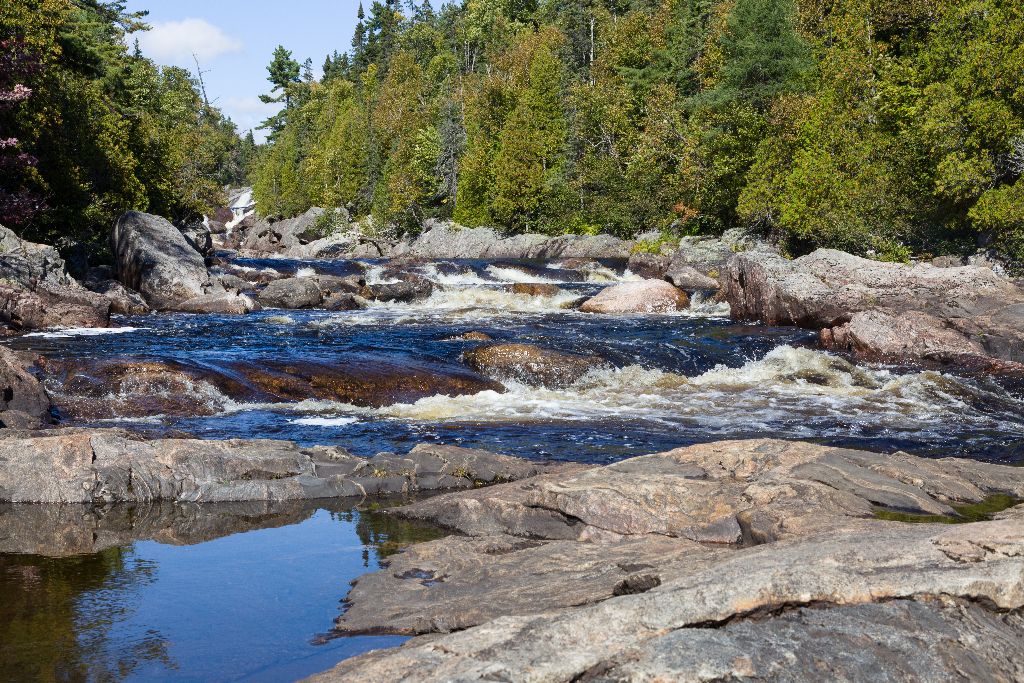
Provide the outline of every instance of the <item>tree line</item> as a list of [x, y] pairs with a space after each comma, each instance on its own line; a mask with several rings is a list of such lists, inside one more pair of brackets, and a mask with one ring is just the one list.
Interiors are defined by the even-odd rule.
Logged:
[[144, 12], [128, 12], [124, 2], [92, 0], [4, 0], [0, 12], [0, 223], [28, 237], [67, 249], [78, 248], [103, 253], [111, 225], [122, 212], [133, 208], [163, 215], [181, 223], [197, 220], [223, 201], [223, 185], [242, 182], [254, 147], [252, 138], [240, 139], [233, 123], [208, 102], [195, 77], [187, 69], [160, 66], [142, 56], [130, 36], [146, 28]]
[[351, 46], [327, 57], [318, 81], [309, 60], [302, 66], [282, 46], [269, 67], [273, 91], [264, 100], [282, 102], [282, 111], [266, 122], [270, 142], [257, 152], [250, 170], [259, 207], [268, 215], [292, 215], [316, 204], [371, 215], [376, 231], [415, 232], [426, 218], [450, 218], [465, 226], [492, 225], [514, 232], [635, 234], [657, 228], [674, 235], [712, 233], [740, 225], [772, 235], [793, 254], [825, 245], [892, 260], [923, 253], [963, 252], [987, 244], [1020, 258], [1024, 251], [1024, 5], [1014, 0], [470, 0], [441, 7], [387, 0], [361, 7]]

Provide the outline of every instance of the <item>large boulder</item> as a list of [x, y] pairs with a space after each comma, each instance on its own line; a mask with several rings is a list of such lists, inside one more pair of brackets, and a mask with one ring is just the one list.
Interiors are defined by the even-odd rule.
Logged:
[[436, 446], [418, 447], [405, 456], [384, 453], [369, 459], [357, 457], [338, 447], [301, 447], [290, 441], [169, 439], [141, 441], [119, 430], [61, 429], [42, 433], [16, 432], [0, 440], [0, 501], [22, 503], [117, 503], [167, 500], [178, 502], [268, 501], [405, 494], [418, 491], [470, 488], [480, 484], [532, 476], [549, 470], [543, 465], [482, 451]]
[[528, 344], [509, 343], [484, 346], [467, 351], [463, 357], [468, 366], [485, 375], [501, 380], [513, 380], [529, 385], [556, 388], [568, 386], [592, 370], [607, 366], [606, 362], [598, 356], [572, 354], [555, 351]]
[[639, 313], [668, 313], [686, 309], [689, 305], [689, 298], [685, 292], [662, 280], [645, 280], [640, 282], [628, 282], [608, 287], [583, 303], [578, 310], [589, 313], [616, 313], [620, 314]]
[[182, 233], [163, 217], [131, 211], [124, 214], [116, 223], [111, 235], [111, 248], [115, 258], [115, 269], [119, 280], [126, 286], [140, 293], [152, 308], [160, 310], [174, 309], [180, 303], [205, 294], [212, 285], [203, 257], [188, 241]]
[[[1024, 290], [987, 268], [973, 266], [938, 268], [928, 264], [909, 265], [871, 261], [838, 251], [823, 249], [791, 261], [776, 255], [750, 252], [737, 254], [730, 262], [724, 282], [724, 294], [735, 318], [760, 320], [771, 325], [794, 325], [815, 329], [835, 329], [823, 336], [830, 345], [872, 355], [944, 359], [966, 353], [984, 353], [1003, 360], [1024, 362]], [[899, 335], [879, 322], [882, 318], [890, 322], [898, 322]], [[856, 314], [878, 311], [870, 316]]]

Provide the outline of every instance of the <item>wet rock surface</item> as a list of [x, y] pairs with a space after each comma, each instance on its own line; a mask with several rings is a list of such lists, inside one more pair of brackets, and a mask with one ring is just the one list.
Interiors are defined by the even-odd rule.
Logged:
[[735, 318], [757, 319], [769, 324], [789, 324], [828, 331], [822, 338], [829, 347], [852, 351], [863, 357], [947, 360], [969, 354], [982, 354], [1009, 361], [1024, 362], [1024, 290], [987, 268], [973, 266], [937, 268], [929, 264], [908, 265], [876, 262], [837, 251], [823, 249], [791, 261], [776, 255], [755, 252], [738, 254], [730, 261], [723, 291]]
[[601, 357], [558, 352], [533, 345], [512, 343], [488, 345], [467, 351], [464, 355], [465, 362], [473, 369], [487, 376], [500, 380], [509, 379], [533, 386], [563, 387], [571, 384], [591, 370], [607, 367], [607, 363]]
[[490, 228], [466, 228], [439, 221], [428, 221], [422, 234], [411, 242], [397, 244], [392, 251], [394, 256], [411, 256], [427, 258], [525, 259], [586, 258], [628, 258], [632, 244], [607, 235], [589, 236], [567, 235], [556, 237], [529, 233], [505, 238]]
[[257, 403], [294, 402], [309, 399], [331, 400], [359, 406], [380, 406], [413, 401], [426, 396], [471, 394], [486, 390], [504, 391], [500, 383], [459, 367], [440, 368], [384, 360], [374, 357], [351, 357], [340, 363], [292, 362], [258, 359], [220, 364], [193, 364], [175, 360], [134, 358], [86, 358], [44, 362], [44, 381], [51, 389], [57, 406], [64, 417], [90, 420], [178, 415], [211, 415], [223, 410], [230, 401]]
[[120, 430], [61, 429], [41, 432], [13, 431], [0, 438], [0, 501], [15, 503], [112, 503], [157, 501], [200, 502], [241, 501], [270, 501], [387, 495], [451, 488], [470, 488], [479, 484], [509, 481], [538, 474], [552, 467], [484, 451], [422, 444], [403, 456], [383, 452], [369, 459], [357, 457], [338, 447], [300, 447], [289, 441], [166, 439], [142, 441]]
[[689, 299], [685, 292], [662, 280], [645, 280], [641, 282], [629, 282], [607, 287], [595, 296], [584, 302], [579, 308], [580, 312], [614, 314], [643, 313], [667, 313], [686, 309], [689, 305]]
[[[928, 460], [902, 454], [886, 455], [793, 442], [762, 440], [708, 444], [598, 467], [552, 473], [487, 489], [448, 494], [396, 510], [396, 514], [433, 521], [468, 534], [419, 545], [392, 559], [390, 567], [356, 581], [337, 627], [343, 632], [451, 633], [411, 640], [405, 647], [356, 657], [313, 680], [398, 680], [414, 674], [417, 680], [519, 680], [528, 670], [531, 680], [704, 680], [709, 676], [777, 676], [781, 662], [799, 660], [796, 672], [866, 672], [944, 678], [969, 670], [977, 677], [1013, 680], [1022, 667], [1007, 645], [1024, 639], [1024, 505], [996, 513], [994, 520], [960, 524], [912, 524], [875, 518], [877, 509], [955, 516], [995, 493], [1019, 500], [1024, 493], [1024, 473], [1021, 469], [954, 459]], [[963, 658], [949, 659], [934, 639], [917, 636], [933, 631], [957, 639]], [[994, 638], [1001, 646], [975, 647], [977, 638]]]

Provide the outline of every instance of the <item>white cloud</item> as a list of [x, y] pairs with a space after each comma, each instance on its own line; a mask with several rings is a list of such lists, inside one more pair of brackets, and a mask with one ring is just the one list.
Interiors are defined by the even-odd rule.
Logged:
[[242, 42], [229, 36], [216, 26], [202, 19], [188, 18], [183, 20], [153, 23], [150, 31], [139, 34], [139, 42], [143, 52], [157, 62], [179, 64], [191, 63], [194, 54], [202, 61], [211, 60], [222, 55], [238, 52], [244, 48]]

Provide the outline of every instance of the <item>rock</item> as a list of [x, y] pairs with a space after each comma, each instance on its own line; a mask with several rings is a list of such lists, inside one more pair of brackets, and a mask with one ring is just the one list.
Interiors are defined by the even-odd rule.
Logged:
[[501, 384], [457, 366], [422, 365], [380, 358], [352, 355], [337, 363], [251, 359], [235, 361], [219, 366], [213, 363], [191, 364], [181, 361], [146, 358], [78, 358], [45, 363], [45, 381], [63, 415], [78, 419], [108, 419], [170, 415], [175, 416], [208, 415], [222, 411], [230, 401], [270, 403], [320, 399], [371, 407], [412, 402], [433, 395], [457, 396], [485, 391], [505, 391]]
[[110, 302], [110, 311], [117, 314], [128, 315], [144, 315], [149, 313], [150, 309], [144, 298], [139, 293], [129, 289], [115, 280], [103, 280], [105, 281], [87, 283], [90, 290], [107, 298]]
[[[388, 569], [358, 579], [337, 622], [340, 633], [455, 633], [412, 640], [401, 648], [357, 656], [314, 681], [373, 680], [520, 680], [527, 670], [532, 680], [704, 680], [700, 675], [774, 677], [785, 660], [786, 670], [870, 672], [869, 677], [901, 671], [930, 672], [929, 679], [956, 677], [964, 666], [984, 678], [993, 672], [1017, 674], [1009, 646], [977, 651], [975, 637], [1024, 638], [1024, 505], [997, 514], [995, 519], [963, 525], [912, 524], [875, 518], [878, 508], [956, 515], [956, 507], [998, 493], [1019, 499], [1024, 492], [1024, 473], [1017, 468], [957, 459], [930, 460], [902, 454], [887, 455], [794, 442], [761, 440], [705, 444], [599, 467], [577, 467], [485, 489], [454, 492], [395, 510], [395, 514], [434, 521], [469, 534], [420, 544], [393, 558]], [[918, 637], [933, 627], [941, 633], [965, 634], [970, 661], [947, 659], [936, 639]]]
[[347, 294], [356, 294], [366, 285], [365, 280], [362, 275], [337, 276], [323, 275], [317, 275], [313, 279], [319, 288], [322, 295], [325, 299], [334, 294], [342, 293]]
[[387, 495], [472, 486], [475, 482], [504, 481], [545, 471], [543, 466], [489, 452], [436, 446], [416, 448], [404, 457], [384, 453], [369, 459], [352, 456], [342, 449], [327, 447], [302, 448], [288, 441], [254, 440], [219, 441], [186, 439], [137, 440], [118, 430], [90, 430], [62, 429], [40, 433], [22, 432], [0, 439], [0, 501], [42, 503], [98, 503], [166, 501], [186, 502], [267, 501]]
[[666, 313], [686, 309], [689, 305], [689, 299], [685, 292], [662, 280], [645, 280], [641, 282], [628, 282], [608, 287], [583, 303], [578, 310], [589, 313]]
[[632, 244], [607, 235], [590, 236], [566, 235], [555, 237], [530, 233], [507, 237], [503, 237], [490, 228], [465, 228], [450, 222], [429, 220], [424, 223], [424, 231], [413, 242], [396, 246], [392, 255], [439, 259], [469, 258], [476, 259], [545, 259], [568, 258], [628, 258]]
[[844, 679], [892, 677], [907, 671], [906, 681], [969, 678], [1016, 680], [1022, 671], [1015, 646], [1024, 638], [1021, 548], [1024, 544], [1018, 517], [960, 527], [909, 525], [897, 529], [852, 531], [812, 537], [778, 547], [760, 546], [731, 553], [717, 562], [698, 557], [691, 572], [638, 594], [627, 594], [594, 604], [500, 618], [450, 635], [412, 641], [397, 649], [373, 652], [347, 660], [312, 681], [375, 680], [519, 680], [526, 671], [533, 681], [603, 680], [709, 680], [718, 676], [775, 679], [782, 667], [795, 680], [816, 679], [822, 670]]
[[131, 211], [123, 215], [115, 224], [111, 237], [111, 248], [115, 258], [117, 275], [122, 284], [140, 293], [152, 308], [160, 310], [172, 309], [183, 302], [205, 294], [212, 285], [202, 256], [170, 222], [157, 216]]
[[731, 258], [738, 253], [760, 253], [773, 254], [778, 253], [777, 248], [740, 228], [734, 228], [724, 232], [721, 237], [691, 236], [682, 238], [667, 270], [669, 273], [680, 270], [685, 267], [691, 267], [703, 274], [717, 280], [724, 271]]
[[[243, 380], [254, 393], [248, 395], [257, 400], [300, 401], [312, 398], [335, 401], [361, 406], [378, 407], [399, 403], [411, 403], [428, 396], [442, 395], [450, 397], [489, 391], [504, 392], [504, 387], [499, 383], [456, 366], [442, 366], [436, 363], [423, 365], [407, 360], [395, 360], [378, 357], [363, 357], [352, 355], [340, 363], [294, 362], [268, 360], [230, 363], [224, 370], [225, 375]], [[245, 394], [235, 398], [247, 398]]]
[[44, 284], [33, 290], [28, 290], [10, 287], [0, 284], [0, 323], [6, 327], [7, 333], [18, 333], [35, 329], [62, 327], [109, 327], [111, 302], [107, 297], [90, 292], [79, 286], [57, 289]]
[[899, 313], [889, 310], [870, 310], [854, 313], [849, 322], [834, 328], [825, 328], [820, 331], [820, 340], [823, 348], [851, 353], [857, 359], [903, 361], [931, 360], [943, 363], [952, 363], [964, 358], [984, 356], [986, 352], [983, 346], [944, 324], [942, 320], [918, 311], [910, 311]]
[[186, 226], [180, 227], [179, 230], [191, 246], [199, 253], [204, 256], [208, 256], [213, 255], [214, 249], [212, 238], [212, 231], [209, 226], [203, 223], [195, 223]]
[[963, 258], [948, 255], [946, 256], [941, 256], [930, 259], [930, 264], [939, 268], [960, 267], [965, 265]]
[[627, 265], [629, 271], [645, 279], [664, 279], [671, 262], [671, 256], [638, 252], [630, 255]]
[[[876, 262], [832, 250], [820, 250], [792, 261], [766, 253], [740, 253], [730, 263], [723, 290], [736, 318], [757, 319], [771, 325], [791, 324], [814, 329], [832, 328], [831, 337], [865, 350], [876, 349], [906, 356], [921, 353], [942, 357], [959, 350], [980, 349], [992, 357], [1024, 363], [1024, 291], [989, 269], [975, 266], [936, 268], [928, 264], [908, 265]], [[911, 311], [920, 313], [901, 322], [901, 333], [931, 335], [944, 328], [935, 344], [924, 338], [909, 340], [895, 346], [890, 332], [879, 326], [880, 319], [894, 320]], [[883, 311], [872, 316], [862, 316], [852, 328], [843, 328], [858, 312]]]
[[262, 310], [262, 305], [247, 295], [236, 291], [204, 295], [190, 299], [178, 305], [175, 310], [190, 313], [223, 314], [245, 314], [255, 311]]
[[468, 366], [487, 376], [501, 380], [514, 380], [528, 385], [558, 388], [570, 385], [592, 370], [607, 366], [606, 362], [598, 356], [563, 353], [532, 345], [511, 343], [483, 346], [465, 352], [463, 357]]
[[353, 294], [340, 292], [328, 296], [324, 302], [322, 307], [326, 310], [333, 311], [342, 311], [359, 310], [365, 308], [364, 303], [360, 298]]
[[319, 306], [324, 300], [317, 282], [310, 278], [295, 277], [277, 280], [269, 283], [259, 294], [259, 302], [264, 306], [270, 308], [295, 309], [312, 308]]
[[47, 361], [44, 366], [46, 374], [45, 381], [62, 416], [66, 418], [91, 420], [150, 417], [158, 415], [175, 416], [214, 415], [225, 407], [228, 395], [245, 396], [245, 387], [218, 376], [213, 372], [174, 361], [130, 358], [92, 359], [82, 358], [62, 361]]
[[231, 273], [217, 274], [217, 280], [226, 292], [237, 293], [251, 291], [253, 288], [253, 283], [237, 275]]
[[556, 284], [524, 283], [516, 283], [512, 285], [512, 292], [516, 294], [539, 297], [550, 297], [559, 295], [562, 291]]
[[359, 291], [359, 295], [366, 299], [387, 302], [396, 302], [407, 303], [428, 298], [433, 293], [433, 283], [425, 278], [406, 274], [406, 281], [382, 284], [368, 284]]
[[468, 331], [445, 339], [445, 341], [493, 341], [493, 337], [492, 337], [486, 333], [479, 331]]
[[66, 272], [64, 262], [54, 247], [24, 241], [7, 228], [0, 226], [0, 323], [8, 334], [35, 329], [58, 327], [105, 327], [109, 325], [110, 301], [85, 289]]
[[52, 422], [50, 398], [40, 381], [28, 370], [30, 363], [17, 353], [5, 347], [0, 346], [0, 428], [34, 428]]
[[687, 292], [693, 292], [705, 290], [716, 290], [720, 287], [718, 281], [704, 274], [690, 266], [683, 265], [681, 266], [670, 266], [664, 275], [664, 279], [676, 287]]
[[292, 218], [272, 222], [251, 217], [240, 222], [235, 228], [234, 243], [239, 251], [247, 255], [256, 257], [274, 255], [307, 258], [313, 256], [306, 253], [303, 246], [321, 237], [314, 232], [326, 211], [322, 208], [314, 207], [300, 215]]
[[77, 283], [66, 271], [65, 263], [55, 247], [30, 242], [23, 240], [6, 227], [0, 225], [0, 278], [6, 286], [19, 289], [32, 290], [41, 285], [45, 285], [52, 289], [73, 288]]

